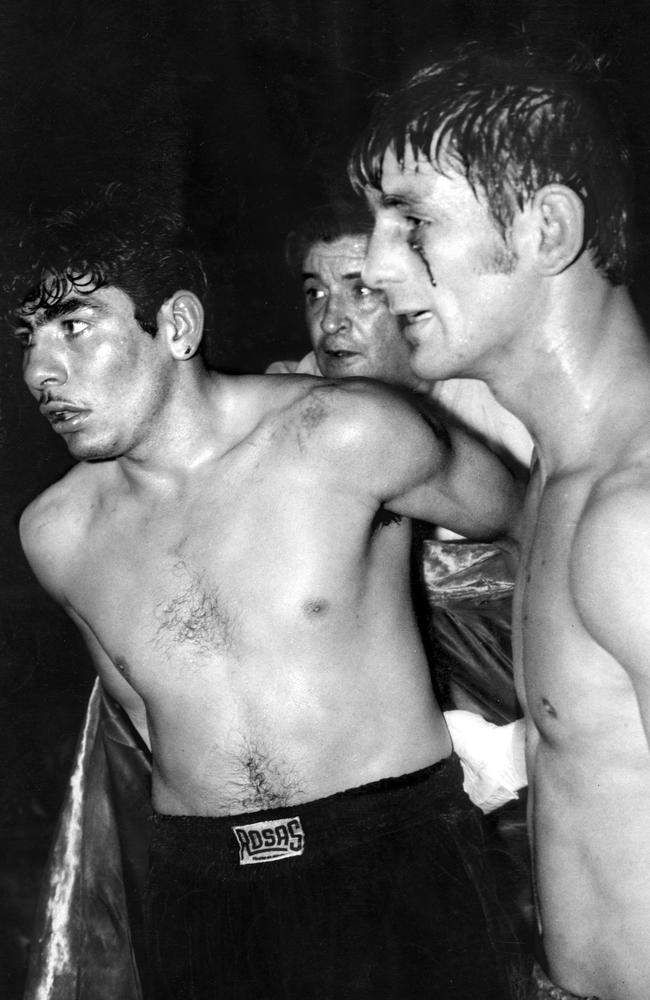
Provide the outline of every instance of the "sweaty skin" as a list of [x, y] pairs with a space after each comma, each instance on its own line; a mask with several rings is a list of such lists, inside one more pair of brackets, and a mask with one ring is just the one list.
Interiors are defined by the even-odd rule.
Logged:
[[[504, 532], [517, 502], [510, 475], [485, 449], [459, 433], [451, 450], [444, 432], [435, 433], [409, 405], [382, 388], [352, 379], [340, 386], [315, 378], [228, 377], [206, 372], [197, 359], [186, 361], [175, 336], [150, 338], [134, 326], [122, 293], [109, 287], [88, 298], [102, 308], [83, 314], [87, 329], [62, 329], [71, 319], [37, 320], [26, 350], [25, 377], [36, 398], [57, 398], [47, 411], [80, 463], [29, 507], [20, 524], [25, 551], [42, 583], [62, 602], [85, 635], [104, 685], [124, 706], [153, 752], [153, 805], [158, 812], [215, 816], [303, 802], [380, 778], [416, 770], [449, 755], [451, 742], [433, 694], [411, 607], [408, 582], [409, 518], [428, 516], [468, 534], [490, 536]], [[167, 395], [145, 391], [152, 377]], [[86, 461], [101, 445], [104, 461]]]
[[513, 617], [515, 663], [519, 697], [526, 710], [530, 824], [539, 919], [550, 978], [572, 994], [615, 1000], [646, 1000], [650, 993], [650, 634], [647, 611], [650, 600], [650, 352], [647, 338], [625, 288], [610, 286], [582, 248], [582, 214], [577, 195], [561, 185], [548, 185], [515, 218], [506, 246], [500, 247], [484, 201], [453, 168], [442, 173], [408, 149], [403, 165], [389, 149], [384, 160], [381, 193], [370, 194], [376, 220], [362, 280], [385, 291], [392, 311], [403, 314], [416, 372], [422, 377], [484, 377], [500, 402], [512, 410], [534, 435], [537, 456], [527, 502]]
[[[650, 513], [650, 467], [646, 427], [650, 410], [637, 385], [638, 401], [646, 426], [639, 428], [638, 415], [621, 425], [612, 433], [604, 421], [599, 445], [604, 452], [584, 467], [546, 476], [536, 469], [527, 506], [525, 535], [514, 612], [517, 622], [515, 645], [519, 696], [527, 714], [529, 801], [540, 926], [554, 981], [595, 991], [599, 997], [646, 997], [650, 976], [650, 913], [647, 874], [650, 869], [650, 821], [647, 671], [626, 670], [627, 653], [618, 637], [613, 640], [609, 617], [618, 615], [629, 624], [630, 644], [642, 643], [642, 659], [647, 661], [648, 628], [640, 619], [648, 588], [636, 546], [648, 551], [650, 536], [642, 522]], [[641, 496], [638, 514], [631, 508]]]

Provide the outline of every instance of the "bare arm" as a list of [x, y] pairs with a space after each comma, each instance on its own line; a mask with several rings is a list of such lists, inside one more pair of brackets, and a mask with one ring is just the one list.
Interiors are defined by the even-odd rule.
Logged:
[[328, 413], [317, 434], [317, 447], [322, 448], [327, 461], [340, 467], [348, 484], [353, 476], [360, 488], [367, 490], [376, 501], [398, 514], [431, 522], [449, 528], [466, 536], [487, 539], [514, 532], [521, 505], [524, 489], [502, 462], [488, 448], [461, 429], [443, 427], [439, 422], [425, 417], [404, 395], [379, 384], [360, 379], [349, 379], [312, 387], [310, 407], [318, 398]]
[[394, 511], [448, 528], [469, 538], [488, 540], [503, 536], [518, 538], [525, 486], [501, 460], [490, 449], [469, 433], [455, 426], [446, 426], [444, 432], [447, 440], [444, 458], [425, 481], [413, 487], [387, 504]]

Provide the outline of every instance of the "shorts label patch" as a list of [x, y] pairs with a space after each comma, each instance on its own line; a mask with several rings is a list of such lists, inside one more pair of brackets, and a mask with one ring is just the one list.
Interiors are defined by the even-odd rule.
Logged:
[[282, 860], [302, 855], [304, 851], [304, 833], [299, 816], [236, 826], [232, 828], [238, 844], [240, 865], [245, 865]]

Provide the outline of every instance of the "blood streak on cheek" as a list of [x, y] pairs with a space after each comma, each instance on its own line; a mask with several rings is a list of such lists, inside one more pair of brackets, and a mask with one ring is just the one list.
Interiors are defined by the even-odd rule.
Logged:
[[419, 245], [417, 249], [418, 254], [423, 262], [432, 286], [436, 287], [437, 283], [433, 275], [431, 267], [423, 248]]
[[419, 239], [411, 238], [408, 242], [414, 253], [416, 253], [423, 263], [432, 286], [436, 287], [437, 283], [434, 277], [431, 266], [423, 246]]

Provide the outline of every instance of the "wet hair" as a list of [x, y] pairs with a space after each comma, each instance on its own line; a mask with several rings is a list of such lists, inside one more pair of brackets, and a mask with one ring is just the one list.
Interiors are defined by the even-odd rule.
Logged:
[[28, 222], [12, 245], [3, 277], [3, 295], [7, 315], [31, 315], [41, 308], [57, 304], [71, 293], [84, 295], [106, 286], [118, 287], [133, 300], [135, 318], [142, 328], [153, 337], [157, 331], [157, 314], [161, 306], [173, 293], [182, 289], [192, 291], [204, 302], [208, 296], [206, 275], [192, 235], [180, 214], [161, 205], [151, 197], [119, 185], [111, 185], [96, 196], [77, 205]]
[[462, 174], [476, 193], [484, 193], [494, 225], [505, 238], [516, 212], [544, 185], [557, 182], [574, 190], [583, 200], [585, 217], [585, 244], [595, 264], [614, 285], [630, 281], [632, 189], [629, 152], [623, 134], [623, 109], [616, 83], [606, 78], [602, 63], [584, 56], [561, 68], [531, 50], [504, 53], [472, 43], [455, 50], [453, 55], [418, 71], [394, 93], [379, 99], [370, 124], [351, 155], [349, 171], [354, 190], [380, 189], [383, 155], [391, 148], [403, 167], [407, 146], [445, 174], [452, 168]]
[[341, 200], [317, 207], [306, 213], [292, 231], [287, 235], [285, 246], [285, 260], [293, 277], [301, 277], [304, 259], [312, 246], [318, 243], [330, 244], [346, 236], [369, 236], [372, 229], [372, 219], [364, 199], [350, 199], [346, 201]]

